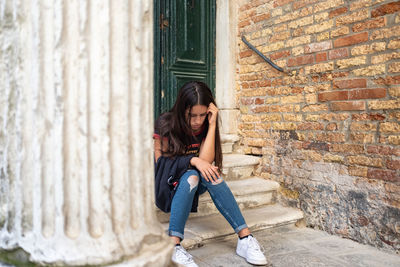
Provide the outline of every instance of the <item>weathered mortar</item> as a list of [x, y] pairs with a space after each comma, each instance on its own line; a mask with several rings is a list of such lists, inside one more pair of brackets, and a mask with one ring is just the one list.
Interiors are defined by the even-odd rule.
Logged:
[[263, 156], [263, 163], [257, 171], [258, 175], [281, 182], [281, 201], [300, 208], [305, 212], [308, 225], [364, 243], [400, 252], [400, 98], [400, 58], [397, 51], [400, 47], [400, 2], [364, 0], [358, 1], [277, 0], [273, 1], [250, 1], [243, 1], [239, 9], [239, 36], [243, 35], [260, 50], [294, 76], [280, 73], [264, 62], [240, 40], [237, 52], [238, 68], [237, 86], [238, 90], [238, 104], [241, 114], [238, 125], [241, 141], [240, 151]]

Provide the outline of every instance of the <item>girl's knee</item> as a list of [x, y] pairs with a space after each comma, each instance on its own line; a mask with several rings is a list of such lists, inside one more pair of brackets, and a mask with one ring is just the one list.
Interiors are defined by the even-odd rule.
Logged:
[[199, 177], [200, 177], [199, 173], [195, 170], [190, 170], [186, 173], [189, 175], [187, 179], [188, 180], [186, 180], [190, 187], [190, 191], [191, 191], [198, 186], [199, 182]]
[[192, 175], [188, 177], [187, 182], [189, 183], [190, 187], [190, 191], [197, 186], [198, 186], [199, 182], [199, 177], [195, 175]]
[[187, 169], [186, 174], [190, 176], [195, 176], [200, 177], [200, 173], [196, 170], [192, 169], [188, 170]]
[[217, 179], [210, 184], [215, 185], [221, 184], [224, 180], [221, 178], [219, 178]]
[[212, 185], [214, 186], [223, 184], [225, 181], [222, 177], [214, 178], [214, 180], [209, 180], [208, 182], [205, 178], [201, 176], [203, 182], [207, 184]]

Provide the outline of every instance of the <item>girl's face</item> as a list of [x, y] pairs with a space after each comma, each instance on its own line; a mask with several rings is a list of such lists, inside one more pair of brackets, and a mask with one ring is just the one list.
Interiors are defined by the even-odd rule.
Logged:
[[190, 120], [190, 126], [192, 130], [192, 131], [196, 132], [196, 131], [200, 130], [207, 116], [207, 113], [208, 107], [203, 105], [196, 105], [192, 107], [191, 110], [187, 109], [186, 114], [186, 118]]

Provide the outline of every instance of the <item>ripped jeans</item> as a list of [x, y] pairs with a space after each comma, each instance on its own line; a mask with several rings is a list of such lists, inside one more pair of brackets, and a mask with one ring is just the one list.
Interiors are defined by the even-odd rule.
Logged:
[[222, 182], [217, 183], [207, 182], [197, 170], [192, 169], [185, 172], [180, 179], [178, 187], [172, 201], [169, 227], [168, 234], [171, 236], [175, 236], [184, 239], [184, 228], [192, 207], [192, 203], [197, 190], [201, 194], [208, 190], [215, 205], [220, 212], [230, 224], [236, 233], [245, 228], [248, 228], [235, 199], [231, 191], [224, 180], [221, 177]]

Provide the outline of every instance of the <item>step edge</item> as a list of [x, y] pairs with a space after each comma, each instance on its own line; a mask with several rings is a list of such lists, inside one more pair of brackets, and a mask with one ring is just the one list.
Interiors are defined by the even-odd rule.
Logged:
[[[230, 188], [235, 188], [236, 186], [240, 186], [240, 184], [244, 184], [244, 185], [250, 181], [254, 181], [254, 185], [261, 186], [262, 186], [262, 189], [254, 191], [254, 192], [275, 191], [279, 189], [281, 185], [277, 182], [272, 180], [265, 179], [261, 177], [255, 176], [251, 176], [244, 179], [236, 180], [227, 180], [226, 182]], [[253, 191], [248, 192], [252, 194]]]
[[[228, 229], [230, 230], [225, 232], [224, 233], [209, 237], [203, 238], [201, 236], [197, 235], [189, 230], [191, 237], [186, 238], [184, 243], [182, 244], [185, 248], [189, 250], [203, 245], [207, 243], [212, 240], [216, 240], [223, 239], [236, 235], [232, 229]], [[267, 229], [288, 225], [294, 224], [300, 220], [304, 218], [304, 216], [300, 210], [301, 216], [298, 212], [297, 216], [294, 216], [287, 220], [279, 221], [275, 223], [261, 224], [253, 225], [249, 224], [249, 227], [253, 233]], [[293, 213], [297, 213], [297, 210], [293, 210]]]
[[238, 134], [222, 134], [220, 135], [221, 139], [221, 142], [224, 143], [234, 143], [240, 140], [240, 138]]
[[[240, 154], [233, 153], [235, 154], [228, 154], [224, 155], [223, 164], [223, 168], [236, 167], [244, 167], [249, 166], [247, 167], [259, 165], [261, 161], [261, 158], [259, 157], [252, 156], [248, 155]], [[226, 162], [226, 160], [227, 156], [229, 161], [230, 162]], [[234, 159], [229, 159], [232, 157], [237, 157]]]
[[[233, 191], [231, 185], [233, 183], [240, 183], [241, 181], [245, 181], [246, 179], [245, 179], [241, 180], [226, 181], [234, 196], [242, 196], [252, 194], [268, 194], [272, 192], [276, 191], [280, 188], [279, 183], [276, 182], [271, 180], [265, 180], [265, 179], [254, 176], [247, 178], [248, 179], [259, 179], [264, 181], [270, 185], [273, 185], [267, 187], [262, 190], [258, 190], [247, 192], [236, 192], [234, 188]], [[204, 194], [199, 197], [199, 203], [202, 202], [207, 202], [212, 201], [210, 196], [208, 195], [210, 194]], [[163, 212], [155, 206], [154, 209], [155, 207], [156, 212]]]

